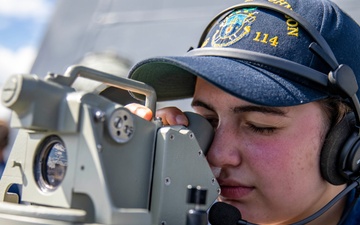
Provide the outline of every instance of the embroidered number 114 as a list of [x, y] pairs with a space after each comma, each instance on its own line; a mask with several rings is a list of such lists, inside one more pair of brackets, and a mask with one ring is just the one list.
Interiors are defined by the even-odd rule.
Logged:
[[252, 40], [266, 44], [268, 44], [268, 42], [271, 46], [276, 47], [278, 44], [278, 36], [275, 36], [270, 38], [269, 35], [269, 34], [264, 33], [264, 34], [261, 32], [256, 32], [256, 37]]

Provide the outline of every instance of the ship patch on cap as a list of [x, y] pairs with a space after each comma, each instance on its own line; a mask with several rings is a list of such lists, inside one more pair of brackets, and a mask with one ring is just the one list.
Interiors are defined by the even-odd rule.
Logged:
[[256, 19], [256, 14], [259, 12], [256, 12], [256, 7], [254, 8], [246, 8], [237, 10], [233, 12], [222, 21], [212, 38], [211, 45], [214, 47], [224, 47], [229, 46], [237, 42], [250, 33], [251, 29], [251, 25]]

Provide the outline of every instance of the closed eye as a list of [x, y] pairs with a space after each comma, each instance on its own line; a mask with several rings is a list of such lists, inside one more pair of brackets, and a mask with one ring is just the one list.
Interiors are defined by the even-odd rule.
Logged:
[[266, 127], [256, 126], [253, 124], [247, 124], [248, 128], [255, 133], [257, 133], [265, 135], [269, 135], [275, 132], [278, 128], [274, 127]]

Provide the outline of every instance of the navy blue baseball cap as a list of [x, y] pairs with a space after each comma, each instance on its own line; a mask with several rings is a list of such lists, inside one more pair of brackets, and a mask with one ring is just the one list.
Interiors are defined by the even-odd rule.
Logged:
[[[302, 74], [309, 77], [319, 75], [327, 81], [327, 74], [340, 64], [345, 64], [351, 68], [359, 82], [360, 70], [360, 26], [331, 1], [325, 0], [244, 0], [239, 5], [223, 11], [210, 24], [206, 29], [199, 43], [199, 47], [181, 56], [171, 56], [150, 58], [138, 63], [130, 70], [129, 77], [146, 83], [155, 88], [159, 101], [170, 100], [192, 97], [197, 77], [201, 77], [225, 91], [237, 97], [256, 104], [271, 106], [289, 106], [302, 104], [326, 98], [333, 95], [329, 88], [298, 75]], [[230, 56], [233, 49], [247, 53], [251, 52], [269, 56], [272, 64], [264, 63], [267, 59], [256, 55], [252, 55], [249, 59]], [[191, 54], [199, 50], [229, 50], [229, 54]], [[318, 57], [324, 54], [316, 54], [308, 47], [314, 42], [325, 53], [325, 57]], [[290, 70], [285, 70], [276, 66], [285, 63], [278, 59], [284, 59], [287, 66]], [[330, 63], [323, 58], [331, 58]], [[283, 9], [275, 10], [271, 6]], [[237, 53], [241, 56], [242, 52]]]

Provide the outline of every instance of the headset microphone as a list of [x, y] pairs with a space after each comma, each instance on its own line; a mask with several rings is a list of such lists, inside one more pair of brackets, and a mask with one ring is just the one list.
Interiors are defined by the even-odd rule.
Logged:
[[209, 223], [212, 225], [255, 225], [257, 224], [250, 223], [244, 220], [242, 220], [240, 211], [235, 207], [229, 204], [222, 202], [217, 202], [212, 205], [212, 206], [209, 211]]
[[[257, 225], [246, 221], [241, 218], [242, 217], [240, 211], [235, 207], [229, 204], [221, 202], [217, 202], [212, 205], [209, 211], [209, 220], [210, 224], [215, 225]], [[336, 203], [342, 198], [355, 188], [358, 188], [360, 185], [360, 177], [355, 180], [342, 191], [323, 207], [319, 210], [310, 216], [300, 221], [290, 224], [291, 225], [304, 225], [314, 220], [320, 216], [332, 207]], [[351, 208], [347, 209], [351, 211]], [[357, 199], [356, 197], [354, 201]]]

